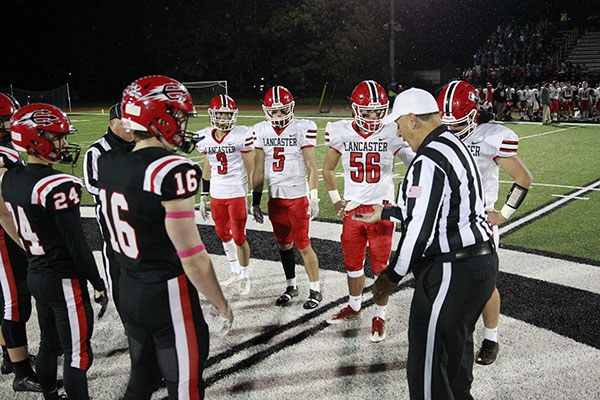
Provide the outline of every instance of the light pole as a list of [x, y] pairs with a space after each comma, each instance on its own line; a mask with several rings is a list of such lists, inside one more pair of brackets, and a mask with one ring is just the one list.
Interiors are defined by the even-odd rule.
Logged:
[[395, 0], [390, 0], [390, 22], [383, 25], [385, 30], [390, 29], [390, 58], [389, 62], [390, 68], [390, 82], [396, 82], [395, 73], [395, 32], [402, 32], [402, 26], [394, 21], [395, 16], [395, 12], [394, 5]]

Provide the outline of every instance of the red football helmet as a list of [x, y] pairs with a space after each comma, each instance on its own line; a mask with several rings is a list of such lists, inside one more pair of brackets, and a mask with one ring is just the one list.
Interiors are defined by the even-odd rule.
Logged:
[[387, 95], [383, 87], [373, 80], [367, 80], [358, 84], [351, 95], [353, 116], [356, 123], [364, 132], [377, 132], [382, 126], [381, 121], [386, 115], [388, 111], [388, 107], [389, 103]]
[[8, 123], [13, 114], [20, 108], [18, 101], [12, 96], [10, 94], [0, 93], [0, 142], [10, 140], [10, 128]]
[[165, 144], [173, 151], [178, 150], [189, 153], [193, 150], [196, 140], [196, 135], [192, 132], [186, 130], [189, 116], [194, 114], [194, 108], [190, 94], [183, 84], [173, 79], [163, 76], [148, 76], [139, 79], [130, 84], [123, 92], [122, 105], [122, 124], [127, 129], [148, 132]]
[[453, 129], [453, 133], [463, 141], [476, 129], [479, 110], [477, 93], [475, 88], [469, 82], [456, 80], [451, 82], [443, 88], [438, 97], [438, 106], [442, 115], [441, 122], [451, 128], [465, 125], [465, 127], [459, 131]]
[[56, 162], [74, 165], [79, 157], [80, 146], [75, 144], [63, 145], [63, 137], [78, 132], [72, 125], [66, 114], [53, 105], [36, 103], [27, 105], [19, 109], [13, 116], [11, 120], [11, 137], [13, 145], [17, 150], [25, 151], [29, 154], [53, 163]]
[[[213, 98], [209, 105], [208, 111], [210, 118], [211, 125], [216, 128], [223, 131], [231, 131], [235, 126], [237, 121], [238, 109], [234, 100], [230, 96], [224, 95], [218, 95]], [[231, 118], [224, 118], [223, 114], [229, 114]]]
[[[273, 126], [278, 129], [284, 129], [293, 119], [295, 102], [291, 93], [284, 86], [274, 86], [266, 92], [264, 99], [264, 103], [262, 106], [263, 110], [268, 121], [270, 121]], [[275, 115], [273, 114], [279, 112], [282, 114]]]

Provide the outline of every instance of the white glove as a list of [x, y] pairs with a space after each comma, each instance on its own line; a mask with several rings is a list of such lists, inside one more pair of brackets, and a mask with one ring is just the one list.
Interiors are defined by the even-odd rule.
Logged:
[[217, 324], [217, 329], [213, 330], [213, 331], [217, 336], [222, 337], [226, 335], [230, 330], [232, 326], [234, 317], [231, 307], [227, 303], [227, 312], [224, 314], [219, 312], [213, 305], [209, 314], [210, 319]]
[[316, 218], [319, 212], [319, 205], [318, 190], [316, 189], [311, 189], [309, 195], [309, 208], [310, 218], [312, 219]]
[[207, 195], [201, 195], [200, 202], [199, 211], [201, 215], [203, 220], [207, 220], [208, 216], [207, 205]]

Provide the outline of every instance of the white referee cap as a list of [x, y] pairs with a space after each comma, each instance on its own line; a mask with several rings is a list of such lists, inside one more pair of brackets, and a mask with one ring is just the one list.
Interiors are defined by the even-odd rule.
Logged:
[[401, 116], [412, 113], [416, 115], [431, 114], [429, 113], [439, 112], [438, 104], [433, 96], [428, 92], [422, 89], [416, 88], [412, 88], [402, 92], [395, 98], [392, 111], [390, 114], [383, 118], [382, 123], [387, 124], [396, 121]]

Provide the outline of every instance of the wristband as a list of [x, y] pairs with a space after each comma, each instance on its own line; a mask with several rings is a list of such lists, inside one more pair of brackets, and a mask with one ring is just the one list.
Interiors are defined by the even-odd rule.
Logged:
[[205, 180], [207, 179], [202, 178], [202, 191], [203, 195], [204, 193], [208, 194], [210, 191], [210, 180]]
[[516, 210], [517, 209], [513, 208], [507, 204], [505, 204], [501, 210], [500, 212], [502, 216], [508, 220]]
[[309, 199], [312, 200], [318, 200], [318, 189], [311, 189], [309, 192]]
[[177, 255], [181, 258], [186, 258], [201, 252], [205, 250], [205, 246], [203, 243], [199, 245], [190, 249], [181, 251], [177, 251]]
[[165, 214], [165, 218], [175, 219], [188, 218], [194, 218], [195, 216], [195, 212], [193, 211], [177, 211], [173, 212], [166, 212]]
[[333, 190], [327, 191], [333, 204], [338, 203], [336, 202], [341, 201], [341, 198], [339, 193], [337, 189]]
[[262, 191], [253, 191], [252, 196], [252, 206], [260, 206]]

